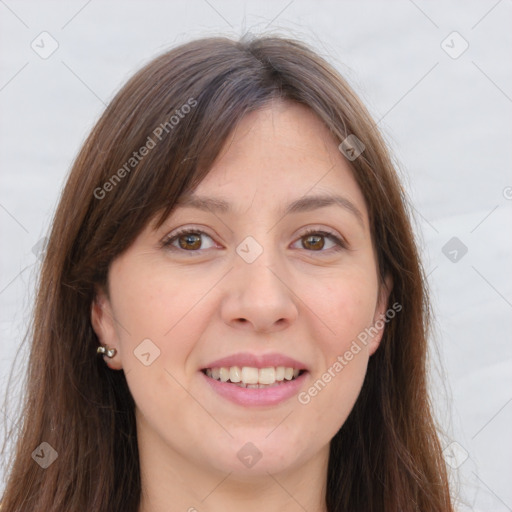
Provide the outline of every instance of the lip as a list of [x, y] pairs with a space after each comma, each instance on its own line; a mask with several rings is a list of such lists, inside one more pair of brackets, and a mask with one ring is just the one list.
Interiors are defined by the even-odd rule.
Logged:
[[226, 382], [222, 382], [207, 376], [204, 372], [199, 372], [214, 391], [222, 397], [236, 404], [244, 406], [269, 406], [276, 405], [294, 396], [298, 393], [309, 373], [306, 371], [291, 381], [283, 381], [283, 383], [277, 386], [265, 388], [243, 388]]
[[239, 353], [216, 360], [203, 367], [202, 370], [209, 368], [231, 367], [233, 366], [244, 367], [254, 367], [259, 369], [263, 368], [283, 366], [301, 370], [308, 370], [308, 367], [303, 363], [285, 355], [277, 353], [260, 354], [260, 355], [245, 352], [243, 353]]

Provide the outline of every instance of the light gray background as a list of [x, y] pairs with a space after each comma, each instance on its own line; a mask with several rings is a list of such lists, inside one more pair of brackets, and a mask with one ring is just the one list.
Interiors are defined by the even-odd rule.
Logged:
[[[395, 154], [416, 214], [416, 225], [437, 317], [435, 343], [439, 352], [433, 374], [435, 400], [441, 423], [448, 435], [446, 455], [460, 484], [461, 510], [512, 511], [512, 443], [510, 433], [512, 414], [512, 353], [511, 340], [512, 284], [511, 263], [512, 185], [511, 164], [512, 116], [512, 30], [512, 1], [433, 2], [420, 0], [382, 1], [263, 1], [193, 0], [185, 2], [88, 1], [48, 2], [0, 0], [0, 157], [2, 164], [0, 199], [1, 258], [0, 265], [0, 390], [6, 390], [8, 375], [28, 322], [38, 264], [33, 248], [46, 233], [64, 180], [79, 147], [109, 100], [130, 75], [157, 53], [193, 38], [208, 35], [239, 35], [248, 30], [254, 33], [273, 31], [308, 41], [346, 76], [373, 114]], [[443, 252], [443, 247], [454, 236], [469, 250], [454, 263]], [[58, 43], [57, 51], [44, 60], [31, 47], [31, 42], [41, 52], [51, 49], [49, 36], [39, 35], [46, 30]], [[1, 412], [8, 426], [18, 410], [17, 394], [11, 391], [11, 408]], [[23, 369], [27, 350], [21, 349], [17, 367]], [[465, 43], [454, 30], [470, 45], [467, 50], [455, 59]]]

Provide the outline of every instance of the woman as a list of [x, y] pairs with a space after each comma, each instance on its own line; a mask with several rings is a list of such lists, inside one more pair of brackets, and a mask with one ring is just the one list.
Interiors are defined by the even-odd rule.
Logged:
[[127, 83], [109, 105], [79, 153], [56, 211], [39, 284], [23, 424], [3, 499], [3, 511], [75, 511], [264, 510], [448, 512], [452, 510], [445, 467], [426, 389], [426, 359], [429, 309], [427, 293], [402, 190], [384, 144], [370, 116], [344, 80], [323, 59], [298, 41], [262, 37], [237, 41], [214, 37], [185, 44], [153, 60]]

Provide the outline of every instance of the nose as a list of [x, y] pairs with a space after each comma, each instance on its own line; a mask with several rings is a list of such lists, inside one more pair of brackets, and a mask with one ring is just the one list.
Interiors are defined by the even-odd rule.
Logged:
[[285, 329], [294, 323], [298, 316], [297, 299], [292, 290], [293, 284], [289, 282], [290, 278], [282, 266], [277, 265], [276, 258], [268, 251], [264, 251], [255, 262], [249, 263], [237, 256], [233, 270], [229, 273], [224, 295], [221, 306], [221, 315], [224, 322], [232, 327], [264, 333], [276, 332]]

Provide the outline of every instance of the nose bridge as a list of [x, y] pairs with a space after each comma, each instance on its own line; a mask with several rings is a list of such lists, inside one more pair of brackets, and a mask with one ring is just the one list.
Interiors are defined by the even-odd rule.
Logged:
[[252, 294], [256, 300], [260, 295], [271, 301], [273, 296], [283, 295], [282, 284], [277, 278], [275, 274], [282, 268], [280, 256], [271, 241], [271, 237], [267, 236], [263, 245], [258, 242], [252, 237], [247, 237], [243, 242], [239, 244], [236, 250], [237, 254], [235, 265], [235, 273], [240, 281], [246, 284], [242, 289], [249, 294]]
[[285, 285], [286, 279], [286, 269], [276, 244], [271, 242], [272, 236], [266, 236], [264, 244], [260, 244], [254, 237], [247, 237], [237, 247], [233, 270], [230, 274], [230, 281], [223, 308], [224, 320], [231, 324], [251, 324], [255, 330], [272, 330], [293, 322], [297, 316], [297, 309], [290, 289]]

